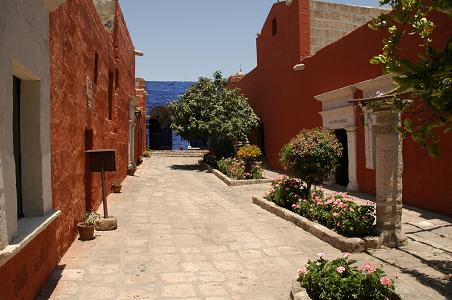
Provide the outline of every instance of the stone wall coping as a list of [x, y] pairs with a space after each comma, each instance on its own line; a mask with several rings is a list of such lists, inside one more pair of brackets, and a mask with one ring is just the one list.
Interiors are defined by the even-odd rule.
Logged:
[[310, 233], [320, 239], [328, 243], [334, 247], [344, 252], [363, 252], [369, 249], [374, 249], [381, 246], [381, 240], [379, 236], [372, 236], [360, 238], [356, 237], [345, 237], [330, 229], [316, 222], [310, 220], [282, 207], [279, 206], [272, 202], [260, 197], [253, 196], [252, 199], [253, 203], [270, 212], [284, 219], [293, 223], [297, 226]]
[[251, 179], [241, 180], [233, 179], [222, 173], [222, 172], [218, 170], [213, 168], [204, 162], [200, 160], [200, 165], [205, 168], [207, 168], [209, 172], [213, 174], [229, 186], [236, 186], [251, 185], [256, 184], [271, 183], [272, 181], [273, 180], [267, 178], [261, 179]]
[[0, 267], [2, 266], [12, 258], [24, 248], [28, 244], [36, 237], [48, 227], [61, 215], [61, 210], [50, 212], [43, 216], [37, 217], [28, 217], [22, 218], [18, 220], [18, 228], [17, 235], [12, 242], [0, 251]]

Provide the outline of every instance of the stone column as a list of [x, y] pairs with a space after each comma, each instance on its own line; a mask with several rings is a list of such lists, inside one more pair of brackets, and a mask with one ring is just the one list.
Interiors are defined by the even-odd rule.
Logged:
[[397, 247], [407, 243], [407, 239], [401, 230], [402, 202], [402, 174], [403, 170], [402, 147], [402, 140], [401, 135], [394, 129], [401, 123], [400, 113], [385, 110], [383, 111], [375, 111], [376, 123], [375, 127], [376, 131], [376, 215], [377, 230], [381, 233], [383, 244], [389, 247]]
[[134, 167], [135, 165], [135, 161], [134, 157], [135, 151], [135, 144], [134, 146], [135, 140], [134, 142], [135, 134], [135, 120], [136, 122], [135, 112], [136, 108], [137, 100], [135, 96], [129, 96], [129, 163], [131, 163]]
[[348, 158], [348, 168], [349, 182], [347, 187], [347, 191], [359, 191], [359, 188], [357, 180], [357, 142], [356, 135], [357, 127], [347, 127], [346, 130], [347, 136]]

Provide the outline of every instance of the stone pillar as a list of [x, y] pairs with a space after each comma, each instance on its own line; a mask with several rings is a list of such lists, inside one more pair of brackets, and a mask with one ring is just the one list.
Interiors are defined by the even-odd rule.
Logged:
[[376, 123], [375, 127], [376, 131], [376, 215], [377, 230], [381, 233], [383, 244], [389, 247], [397, 247], [407, 243], [407, 239], [401, 230], [402, 202], [402, 174], [403, 170], [402, 147], [402, 140], [401, 135], [394, 129], [401, 123], [400, 113], [384, 110], [386, 111], [375, 111]]
[[2, 168], [1, 157], [0, 158], [0, 250], [1, 250], [7, 246], [8, 242], [7, 225], [6, 218], [5, 201], [3, 191], [4, 187], [3, 180]]
[[135, 96], [129, 96], [129, 163], [131, 163], [133, 167], [134, 165], [135, 167], [135, 161], [134, 157], [135, 153], [135, 139], [134, 141], [135, 135], [135, 122], [136, 120], [135, 113], [137, 102], [137, 100]]
[[348, 158], [348, 168], [349, 182], [347, 187], [347, 191], [359, 191], [359, 188], [357, 180], [357, 140], [356, 135], [357, 127], [347, 127], [346, 130], [347, 136]]

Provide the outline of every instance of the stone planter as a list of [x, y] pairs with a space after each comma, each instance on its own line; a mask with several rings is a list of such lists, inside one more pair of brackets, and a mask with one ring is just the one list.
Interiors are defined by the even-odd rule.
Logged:
[[[311, 300], [311, 299], [305, 289], [301, 287], [300, 283], [297, 281], [298, 277], [299, 276], [295, 276], [295, 278], [292, 284], [292, 285], [289, 297], [290, 300]], [[395, 293], [394, 292], [388, 300], [401, 300], [400, 296]]]
[[78, 223], [77, 225], [79, 233], [79, 239], [83, 241], [93, 240], [94, 238], [94, 233], [95, 225], [87, 226], [83, 224], [85, 223]]
[[131, 168], [133, 169], [128, 169], [127, 174], [130, 176], [134, 176], [135, 173], [137, 169], [135, 168]]
[[297, 226], [310, 233], [320, 239], [328, 243], [334, 247], [344, 252], [363, 252], [369, 249], [374, 249], [380, 247], [382, 244], [382, 240], [380, 236], [358, 237], [345, 237], [330, 229], [316, 222], [310, 220], [276, 204], [263, 198], [257, 197], [252, 197], [253, 203], [270, 212], [284, 219], [293, 223]]
[[112, 192], [115, 193], [120, 193], [122, 188], [122, 185], [118, 184], [113, 184], [112, 187]]

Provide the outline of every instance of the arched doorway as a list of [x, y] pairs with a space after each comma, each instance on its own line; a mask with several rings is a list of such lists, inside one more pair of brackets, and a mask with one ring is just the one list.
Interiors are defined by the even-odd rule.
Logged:
[[152, 109], [150, 113], [148, 122], [149, 140], [149, 148], [152, 150], [168, 150], [172, 149], [172, 130], [170, 126], [171, 124], [171, 116], [169, 111], [166, 106], [159, 106]]

